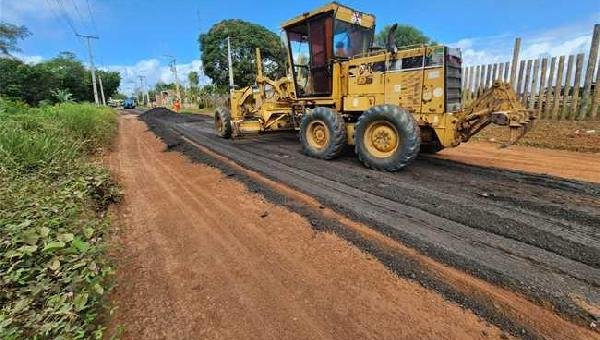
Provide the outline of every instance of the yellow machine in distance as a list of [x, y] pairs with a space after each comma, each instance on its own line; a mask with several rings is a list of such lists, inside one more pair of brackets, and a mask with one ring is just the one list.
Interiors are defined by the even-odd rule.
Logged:
[[459, 50], [443, 46], [416, 46], [399, 49], [395, 46], [393, 25], [386, 47], [373, 47], [375, 16], [332, 3], [283, 23], [282, 27], [287, 34], [289, 75], [276, 81], [264, 77], [260, 50], [256, 50], [257, 73], [256, 86], [230, 90], [229, 107], [220, 107], [215, 114], [215, 126], [219, 135], [226, 138], [253, 133], [287, 130], [298, 130], [304, 153], [312, 157], [331, 159], [339, 156], [346, 145], [353, 145], [360, 160], [368, 167], [379, 170], [396, 171], [406, 166], [421, 152], [436, 152], [446, 147], [457, 146], [491, 123], [509, 126], [512, 144], [526, 133], [535, 118], [534, 112], [523, 108], [509, 84], [497, 82], [467, 108], [461, 107], [461, 72], [462, 62]]

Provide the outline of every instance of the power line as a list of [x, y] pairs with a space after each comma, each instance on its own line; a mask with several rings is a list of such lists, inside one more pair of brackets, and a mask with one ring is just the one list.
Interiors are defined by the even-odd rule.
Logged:
[[77, 41], [85, 47], [85, 43], [84, 43], [83, 39], [78, 36], [78, 33], [72, 22], [67, 18], [63, 12], [59, 7], [63, 8], [60, 3], [56, 0], [54, 1], [56, 6], [52, 5], [51, 0], [46, 0], [48, 7], [53, 14], [58, 24], [62, 26], [63, 23], [66, 23], [74, 34]]
[[58, 5], [62, 11], [61, 12], [62, 15], [64, 19], [67, 23], [68, 25], [76, 36], [79, 36], [79, 33], [78, 33], [74, 24], [64, 6], [63, 2], [60, 0], [55, 0], [55, 1]]
[[98, 27], [95, 21], [94, 17], [92, 13], [91, 6], [89, 0], [86, 0], [88, 12], [90, 18], [92, 23], [92, 25], [94, 29], [96, 34], [98, 34]]
[[73, 5], [75, 9], [78, 16], [82, 23], [84, 22], [83, 16], [82, 16], [76, 3], [75, 0], [71, 0], [71, 2]]

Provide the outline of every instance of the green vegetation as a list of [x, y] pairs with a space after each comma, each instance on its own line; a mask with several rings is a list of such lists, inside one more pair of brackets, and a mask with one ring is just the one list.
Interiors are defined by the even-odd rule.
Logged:
[[[11, 58], [0, 58], [0, 96], [24, 102], [30, 105], [49, 104], [60, 102], [59, 98], [54, 94], [58, 91], [65, 91], [71, 94], [71, 100], [80, 102], [85, 101], [94, 102], [91, 75], [89, 70], [85, 68], [82, 62], [76, 58], [74, 54], [69, 52], [63, 52], [57, 57], [34, 65], [25, 63], [17, 59]], [[119, 72], [112, 72], [96, 71], [101, 75], [106, 98], [110, 97], [117, 93], [121, 81]]]
[[20, 50], [17, 46], [17, 41], [26, 37], [30, 35], [29, 30], [24, 26], [20, 26], [4, 22], [0, 22], [0, 55], [5, 55], [10, 56], [10, 52], [19, 52]]
[[119, 191], [109, 174], [94, 158], [109, 145], [117, 130], [117, 114], [109, 108], [98, 108], [92, 105], [67, 103], [37, 108], [0, 99], [0, 339], [32, 338], [101, 338], [103, 331], [97, 320], [106, 311], [103, 306], [109, 285], [108, 280], [112, 270], [107, 260], [106, 249], [109, 220], [106, 215], [107, 205], [119, 199]]
[[[73, 101], [94, 101], [92, 88], [91, 71], [85, 68], [82, 62], [76, 58], [72, 52], [62, 52], [57, 57], [34, 65], [25, 63], [12, 57], [10, 53], [20, 51], [17, 45], [18, 40], [26, 37], [31, 34], [25, 26], [19, 26], [4, 22], [0, 22], [0, 80], [0, 96], [17, 101], [22, 101], [33, 106]], [[97, 72], [102, 79], [105, 97], [108, 98], [116, 94], [121, 81], [119, 72], [109, 72], [98, 70]]]
[[[426, 36], [423, 32], [413, 26], [407, 25], [398, 24], [395, 34], [396, 44], [398, 47], [422, 44], [436, 44], [430, 37]], [[387, 25], [376, 35], [375, 40], [378, 46], [385, 46], [387, 43], [387, 37], [392, 25]]]
[[235, 19], [222, 21], [212, 26], [208, 32], [200, 35], [199, 40], [205, 74], [212, 79], [213, 84], [221, 88], [227, 89], [229, 85], [227, 61], [227, 48], [226, 39], [229, 35], [233, 52], [232, 57], [235, 84], [242, 87], [254, 84], [256, 75], [255, 48], [261, 48], [262, 57], [265, 70], [265, 75], [273, 79], [278, 79], [286, 74], [286, 51], [278, 36], [263, 26]]

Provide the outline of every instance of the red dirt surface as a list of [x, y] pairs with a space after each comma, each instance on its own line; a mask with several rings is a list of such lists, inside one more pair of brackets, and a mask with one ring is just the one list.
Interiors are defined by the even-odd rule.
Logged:
[[[255, 181], [266, 185], [284, 194], [289, 198], [321, 210], [325, 216], [338, 220], [348, 228], [373, 241], [381, 248], [415, 260], [436, 277], [441, 279], [458, 292], [462, 292], [475, 300], [486, 301], [494, 305], [495, 312], [518, 322], [520, 324], [535, 331], [540, 338], [565, 339], [592, 339], [599, 338], [598, 333], [575, 324], [561, 318], [549, 308], [544, 307], [528, 300], [519, 294], [482, 280], [452, 267], [445, 265], [374, 230], [368, 226], [350, 219], [329, 208], [323, 206], [315, 199], [283, 184], [266, 178], [254, 171], [243, 168], [236, 163], [188, 139], [183, 138], [189, 143], [200, 149], [201, 151], [226, 163], [233, 168], [248, 175]], [[597, 312], [597, 307], [589, 306], [593, 312]]]
[[[540, 120], [535, 122], [534, 128], [527, 133], [516, 145], [530, 146], [542, 148], [565, 150], [592, 153], [596, 153], [600, 152], [600, 121], [572, 121]], [[478, 134], [473, 137], [473, 139], [483, 141], [499, 143], [508, 139], [508, 132], [506, 127], [493, 125], [487, 127]]]
[[116, 224], [121, 226], [117, 236], [117, 285], [111, 299], [118, 309], [108, 328], [114, 332], [121, 326], [125, 328], [123, 339], [192, 338], [238, 338], [242, 339], [335, 338], [500, 338], [503, 334], [499, 329], [486, 323], [470, 312], [413, 282], [396, 277], [380, 263], [332, 234], [314, 231], [305, 219], [283, 208], [265, 202], [261, 196], [248, 192], [245, 186], [212, 168], [191, 163], [177, 153], [164, 153], [165, 146], [134, 115], [121, 118], [120, 133], [116, 147], [108, 161], [125, 189], [124, 201], [115, 211]]
[[583, 153], [571, 151], [545, 149], [518, 145], [514, 145], [507, 148], [500, 148], [499, 144], [471, 141], [454, 148], [443, 149], [436, 157], [479, 166], [492, 167], [537, 173], [578, 180], [600, 183], [600, 153]]

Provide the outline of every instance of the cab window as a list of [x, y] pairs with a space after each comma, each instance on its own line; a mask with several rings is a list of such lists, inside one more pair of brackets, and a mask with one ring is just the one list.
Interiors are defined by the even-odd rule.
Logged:
[[349, 58], [361, 54], [366, 53], [371, 44], [372, 34], [371, 29], [366, 28], [359, 25], [349, 23], [339, 20], [335, 21], [334, 39], [335, 57], [340, 58]]

